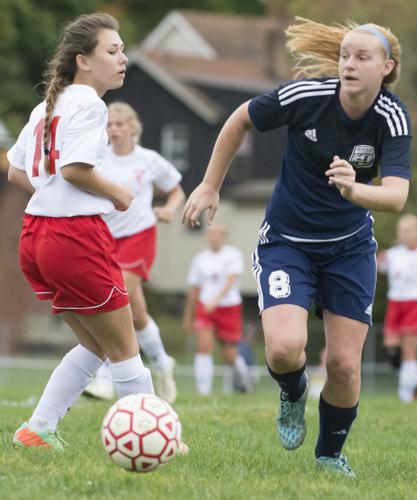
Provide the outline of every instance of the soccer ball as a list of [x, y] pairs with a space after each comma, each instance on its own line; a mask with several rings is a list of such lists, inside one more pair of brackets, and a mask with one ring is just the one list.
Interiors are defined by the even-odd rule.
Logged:
[[101, 430], [101, 438], [106, 451], [111, 459], [120, 466], [130, 471], [147, 472], [154, 470], [159, 466], [168, 462], [175, 456], [181, 441], [181, 424], [177, 414], [168, 403], [156, 396], [148, 394], [132, 394], [124, 397], [117, 401], [108, 411], [104, 418]]

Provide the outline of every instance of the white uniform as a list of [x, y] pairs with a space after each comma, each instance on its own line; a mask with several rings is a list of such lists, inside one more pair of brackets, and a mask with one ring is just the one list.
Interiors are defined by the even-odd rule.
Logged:
[[[235, 275], [240, 276], [244, 270], [244, 261], [242, 252], [238, 248], [228, 245], [224, 245], [219, 251], [215, 252], [209, 249], [202, 251], [193, 258], [187, 278], [188, 285], [199, 287], [200, 291], [199, 301], [204, 304], [208, 303], [224, 288], [228, 276]], [[241, 304], [242, 300], [239, 289], [239, 278], [224, 297], [220, 301], [218, 305], [221, 307], [227, 307]]]
[[60, 172], [61, 167], [74, 163], [82, 163], [97, 167], [103, 158], [108, 139], [106, 131], [107, 117], [107, 108], [94, 89], [86, 85], [73, 84], [66, 87], [59, 95], [54, 109], [50, 144], [51, 162], [55, 162], [56, 174], [48, 176], [44, 171], [43, 164], [44, 159], [42, 138], [45, 113], [45, 102], [40, 103], [32, 112], [29, 121], [21, 132], [17, 141], [8, 153], [8, 160], [13, 167], [25, 171], [36, 191], [31, 198], [25, 212], [37, 216], [66, 217], [85, 215], [105, 214], [114, 209], [113, 202], [103, 197], [94, 195], [79, 189], [64, 179]]
[[386, 272], [388, 277], [388, 299], [396, 301], [402, 301], [417, 300], [417, 249], [412, 250], [403, 245], [399, 245], [388, 249], [386, 253], [380, 268], [382, 272]]
[[108, 225], [110, 230], [115, 238], [127, 237], [140, 232], [156, 224], [156, 217], [152, 208], [153, 190], [154, 184], [164, 192], [170, 191], [178, 185], [182, 177], [177, 169], [155, 151], [136, 145], [131, 153], [124, 155], [118, 155], [114, 153], [112, 147], [108, 145], [102, 168], [99, 173], [113, 182], [129, 187], [133, 191], [134, 199], [128, 210], [122, 212], [114, 211], [103, 218]]

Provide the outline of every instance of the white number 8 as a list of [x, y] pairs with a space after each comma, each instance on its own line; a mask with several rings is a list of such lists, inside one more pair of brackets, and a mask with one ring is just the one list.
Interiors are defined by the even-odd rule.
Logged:
[[288, 297], [291, 293], [290, 282], [289, 275], [281, 269], [277, 271], [273, 271], [269, 276], [269, 294], [275, 298], [284, 298]]

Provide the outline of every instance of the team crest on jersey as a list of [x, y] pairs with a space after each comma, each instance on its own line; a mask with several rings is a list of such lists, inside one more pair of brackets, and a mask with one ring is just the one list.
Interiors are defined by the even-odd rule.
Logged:
[[350, 164], [357, 168], [368, 168], [372, 166], [375, 158], [375, 149], [373, 146], [365, 145], [355, 145], [349, 160]]

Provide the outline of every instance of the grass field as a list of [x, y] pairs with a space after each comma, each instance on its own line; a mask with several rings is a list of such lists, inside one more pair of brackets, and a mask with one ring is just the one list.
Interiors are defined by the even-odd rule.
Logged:
[[309, 401], [307, 408], [308, 432], [304, 445], [296, 452], [286, 452], [279, 447], [275, 432], [277, 396], [273, 385], [266, 383], [264, 390], [250, 396], [226, 396], [216, 393], [213, 397], [204, 399], [194, 394], [190, 385], [180, 380], [180, 396], [175, 406], [183, 423], [184, 439], [190, 446], [190, 456], [177, 458], [163, 469], [147, 474], [129, 473], [115, 466], [105, 455], [99, 439], [100, 424], [109, 404], [81, 398], [61, 424], [62, 437], [70, 444], [64, 454], [34, 450], [15, 450], [11, 444], [12, 435], [18, 425], [29, 416], [49, 372], [0, 369], [0, 499], [16, 499], [199, 499], [318, 499], [322, 500], [333, 499], [417, 499], [417, 405], [400, 405], [393, 394], [366, 392], [361, 401], [359, 415], [345, 450], [359, 479], [351, 480], [320, 474], [315, 469], [313, 453], [318, 425], [316, 401]]

